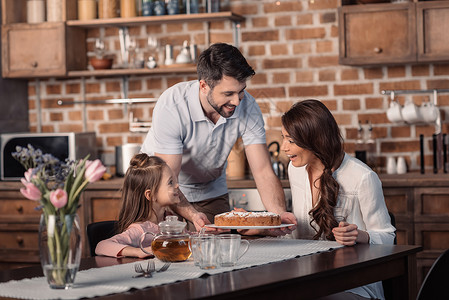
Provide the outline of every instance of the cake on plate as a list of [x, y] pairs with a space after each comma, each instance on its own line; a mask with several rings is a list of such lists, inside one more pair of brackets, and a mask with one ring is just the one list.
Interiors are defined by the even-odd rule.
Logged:
[[216, 215], [214, 219], [214, 225], [219, 226], [276, 226], [281, 225], [281, 220], [280, 215], [270, 212], [250, 212], [232, 211]]

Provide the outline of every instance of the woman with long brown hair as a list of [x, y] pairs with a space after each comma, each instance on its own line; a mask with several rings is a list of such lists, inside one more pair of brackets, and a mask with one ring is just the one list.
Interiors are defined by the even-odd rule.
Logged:
[[[393, 244], [395, 235], [384, 199], [380, 180], [375, 172], [359, 160], [350, 156], [344, 152], [343, 141], [339, 128], [333, 116], [324, 104], [317, 100], [307, 100], [294, 104], [282, 117], [282, 131], [283, 137], [282, 150], [286, 153], [290, 160], [288, 171], [292, 195], [293, 212], [298, 221], [297, 228], [293, 233], [294, 238], [335, 240], [344, 245], [353, 245], [357, 243], [384, 244]], [[322, 299], [384, 299], [382, 284], [378, 282], [327, 297]]]

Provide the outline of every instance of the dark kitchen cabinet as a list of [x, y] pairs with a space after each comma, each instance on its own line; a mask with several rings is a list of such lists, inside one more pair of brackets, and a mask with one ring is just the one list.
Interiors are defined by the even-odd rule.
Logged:
[[339, 8], [339, 63], [346, 65], [371, 65], [384, 64], [388, 65], [408, 63], [441, 62], [449, 61], [449, 33], [447, 29], [449, 25], [449, 3], [445, 1], [428, 1], [424, 2], [378, 4], [362, 5], [344, 5]]

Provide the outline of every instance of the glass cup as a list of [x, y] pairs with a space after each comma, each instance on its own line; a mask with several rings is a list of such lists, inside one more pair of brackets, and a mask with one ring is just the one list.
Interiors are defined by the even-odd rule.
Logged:
[[213, 235], [203, 235], [199, 236], [197, 241], [195, 251], [195, 256], [198, 260], [198, 264], [201, 269], [215, 269], [219, 267], [219, 248], [218, 239]]
[[192, 235], [191, 233], [189, 240], [190, 240], [189, 247], [192, 253], [192, 257], [194, 262], [195, 267], [200, 265], [200, 253], [198, 249], [198, 244], [201, 239], [201, 238], [206, 237], [210, 238], [215, 236], [211, 234], [203, 234], [193, 233]]
[[[219, 243], [219, 254], [220, 266], [225, 267], [230, 267], [234, 266], [241, 257], [248, 251], [249, 247], [249, 242], [246, 240], [242, 240], [240, 234], [223, 234], [216, 237]], [[241, 245], [244, 244], [243, 250], [241, 252]]]
[[348, 211], [343, 207], [339, 206], [335, 206], [337, 207], [334, 207], [334, 216], [336, 220], [339, 224], [341, 222], [346, 222], [347, 220], [348, 215]]

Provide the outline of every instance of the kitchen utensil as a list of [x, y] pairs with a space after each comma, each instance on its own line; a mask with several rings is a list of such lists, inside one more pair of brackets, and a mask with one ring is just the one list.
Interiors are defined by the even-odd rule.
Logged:
[[217, 238], [213, 235], [203, 235], [198, 239], [197, 248], [197, 252], [199, 259], [199, 267], [202, 269], [214, 269], [219, 268], [220, 264], [219, 259], [219, 244]]
[[339, 224], [341, 222], [345, 222], [347, 221], [348, 213], [347, 209], [341, 206], [335, 206], [334, 209], [334, 216], [336, 220]]
[[187, 0], [186, 3], [186, 14], [192, 14], [199, 13], [199, 5], [198, 0]]
[[123, 19], [124, 18], [136, 17], [137, 13], [136, 2], [135, 0], [121, 0], [120, 3], [120, 15]]
[[118, 0], [99, 0], [98, 3], [98, 14], [99, 18], [114, 18], [118, 17], [119, 7], [119, 5]]
[[166, 13], [165, 4], [164, 0], [155, 0], [153, 4], [154, 5], [153, 8], [154, 15], [157, 16], [165, 15]]
[[[167, 262], [178, 262], [187, 260], [191, 255], [191, 251], [189, 247], [189, 234], [185, 232], [186, 223], [184, 222], [178, 221], [178, 217], [172, 215], [166, 217], [165, 221], [159, 223], [160, 233], [156, 234], [149, 232], [145, 232], [141, 235], [140, 244], [142, 251], [148, 254], [153, 254], [162, 261]], [[148, 244], [148, 236], [152, 237], [151, 248], [153, 253], [147, 252]]]
[[420, 173], [423, 174], [425, 173], [424, 154], [424, 138], [423, 134], [420, 134]]
[[78, 19], [80, 20], [84, 20], [95, 19], [96, 17], [96, 10], [97, 12], [96, 5], [96, 1], [94, 0], [78, 0]]
[[444, 173], [446, 173], [448, 172], [447, 159], [447, 135], [445, 134], [443, 134], [443, 146], [442, 144], [443, 150], [443, 167]]
[[47, 22], [59, 22], [63, 21], [62, 11], [63, 11], [62, 5], [62, 1], [58, 0], [47, 0], [47, 7], [46, 5], [47, 11]]
[[276, 148], [274, 152], [270, 151], [271, 161], [273, 169], [276, 175], [281, 179], [283, 179], [285, 176], [285, 168], [281, 161], [280, 163], [279, 156], [280, 146], [278, 142], [277, 141], [273, 141], [268, 145], [268, 149], [270, 149], [274, 144], [276, 147]]
[[239, 138], [234, 145], [228, 157], [227, 162], [226, 176], [230, 179], [242, 179], [245, 177], [245, 173], [246, 161], [244, 147], [243, 142], [241, 138]]
[[164, 272], [169, 268], [171, 264], [170, 262], [166, 262], [161, 268], [156, 271], [157, 273]]
[[134, 278], [143, 277], [147, 278], [151, 278], [153, 273], [155, 272], [155, 264], [153, 260], [149, 260], [147, 264], [147, 266], [145, 270], [140, 263], [136, 263], [134, 266], [135, 272], [138, 273], [140, 274], [132, 277]]
[[152, 0], [142, 0], [142, 16], [149, 16], [153, 15], [153, 8], [154, 4]]
[[[217, 236], [218, 241], [219, 245], [219, 255], [220, 265], [223, 267], [230, 267], [234, 266], [241, 257], [248, 251], [249, 247], [249, 241], [241, 239], [241, 235], [237, 234], [222, 234]], [[240, 251], [243, 243], [244, 247], [242, 251]]]
[[420, 108], [420, 112], [423, 120], [424, 121], [428, 123], [432, 123], [436, 121], [438, 117], [439, 113], [439, 109], [433, 103], [429, 101], [422, 104]]
[[388, 157], [387, 160], [387, 164], [386, 168], [387, 174], [396, 174], [397, 170], [397, 166], [396, 161], [394, 157]]
[[403, 121], [402, 114], [402, 107], [399, 102], [397, 102], [394, 98], [394, 94], [392, 93], [390, 104], [390, 106], [387, 111], [387, 118], [388, 118], [390, 122], [401, 122]]
[[45, 22], [45, 1], [43, 0], [28, 0], [27, 3], [27, 23], [40, 23]]
[[165, 65], [172, 65], [174, 63], [173, 56], [173, 46], [168, 44], [167, 44], [165, 48]]
[[201, 232], [199, 233], [195, 233], [190, 235], [189, 240], [189, 249], [191, 250], [192, 256], [194, 263], [195, 266], [199, 266], [200, 258], [200, 256], [198, 248], [198, 244], [200, 240], [201, 237], [213, 237], [213, 235], [209, 234], [204, 234], [205, 228], [206, 227], [203, 227]]
[[405, 158], [401, 156], [401, 157], [398, 158], [397, 163], [397, 174], [403, 174], [407, 173], [407, 168], [405, 160]]
[[416, 106], [412, 100], [408, 100], [405, 104], [401, 111], [401, 114], [404, 121], [410, 124], [412, 124], [420, 122], [423, 120], [421, 116], [420, 109]]
[[111, 58], [101, 58], [94, 57], [90, 58], [90, 63], [95, 70], [111, 69], [111, 68], [113, 64], [113, 59]]
[[141, 145], [139, 144], [123, 144], [125, 145], [117, 146], [115, 148], [115, 155], [116, 171], [116, 175], [120, 176], [124, 176], [129, 166], [129, 163], [131, 159], [135, 154], [139, 153]]
[[435, 134], [432, 135], [433, 155], [433, 173], [438, 173], [438, 167], [437, 150], [437, 135]]
[[166, 0], [166, 10], [168, 15], [172, 15], [179, 14], [180, 10], [179, 9], [179, 4], [178, 0]]
[[176, 63], [191, 63], [192, 61], [191, 54], [190, 56], [190, 51], [188, 43], [188, 41], [184, 41], [183, 44], [182, 49], [180, 53], [176, 58]]

